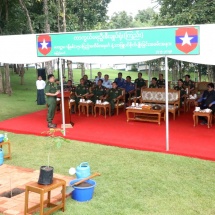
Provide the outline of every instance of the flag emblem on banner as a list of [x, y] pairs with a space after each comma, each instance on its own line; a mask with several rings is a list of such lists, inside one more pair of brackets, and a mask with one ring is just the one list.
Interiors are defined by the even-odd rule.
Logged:
[[178, 28], [178, 30], [176, 30], [176, 47], [181, 51], [187, 54], [192, 51], [197, 47], [198, 43], [198, 29], [197, 29], [193, 27], [186, 27], [188, 28], [181, 27], [183, 28]]
[[51, 37], [48, 35], [40, 35], [37, 40], [37, 44], [39, 52], [44, 55], [47, 55], [51, 50]]

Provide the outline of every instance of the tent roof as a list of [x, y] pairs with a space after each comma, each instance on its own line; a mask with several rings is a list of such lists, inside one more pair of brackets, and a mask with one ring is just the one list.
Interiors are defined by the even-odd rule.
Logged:
[[[36, 34], [31, 34], [29, 35], [20, 35], [0, 36], [0, 62], [4, 63], [27, 64], [42, 62], [44, 62], [55, 59], [57, 58], [53, 57], [37, 57], [36, 42]], [[200, 55], [172, 55], [168, 57], [178, 60], [196, 63], [211, 65], [215, 65], [215, 59], [214, 61], [215, 51], [215, 39], [214, 41], [215, 24], [207, 24], [205, 25], [200, 25]], [[164, 56], [155, 56], [134, 56], [100, 57], [74, 57], [64, 58], [74, 62], [107, 64], [134, 63], [146, 61], [156, 59]], [[162, 28], [168, 28], [171, 26], [163, 27]], [[144, 29], [150, 29], [148, 28], [141, 28]], [[172, 26], [170, 27], [178, 27], [176, 26]], [[156, 28], [161, 28], [161, 27], [155, 27]]]

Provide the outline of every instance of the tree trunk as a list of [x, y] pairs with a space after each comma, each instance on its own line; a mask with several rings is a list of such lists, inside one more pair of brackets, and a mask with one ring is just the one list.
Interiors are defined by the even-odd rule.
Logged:
[[85, 74], [85, 68], [84, 63], [81, 63], [81, 76], [82, 78]]
[[5, 93], [9, 95], [10, 97], [12, 93], [10, 82], [10, 75], [9, 64], [4, 64], [5, 72]]
[[43, 8], [45, 19], [44, 31], [47, 33], [50, 33], [49, 16], [48, 7], [48, 0], [43, 0]]
[[24, 85], [24, 77], [25, 71], [24, 64], [20, 64], [19, 68], [20, 66], [20, 79], [21, 77], [20, 84], [23, 85]]
[[27, 17], [28, 24], [31, 34], [34, 34], [34, 31], [32, 25], [31, 19], [27, 8], [24, 2], [22, 1], [24, 0], [19, 0], [19, 2], [21, 6]]
[[66, 65], [65, 59], [63, 59], [62, 64], [62, 75], [65, 76], [65, 63]]
[[8, 22], [9, 16], [8, 4], [8, 0], [5, 0], [5, 18], [6, 22]]
[[198, 82], [201, 82], [201, 66], [202, 65], [198, 64]]
[[64, 0], [62, 0], [62, 5], [63, 19], [63, 32], [66, 32], [66, 1]]
[[61, 32], [60, 21], [60, 15], [61, 11], [60, 0], [58, 0], [58, 11], [57, 20], [58, 32]]
[[72, 61], [67, 61], [68, 73], [68, 80], [73, 80], [73, 74], [72, 65]]
[[212, 68], [212, 77], [213, 77], [212, 81], [215, 82], [215, 66], [212, 66], [211, 70]]
[[45, 66], [47, 75], [52, 74], [53, 74], [52, 61], [47, 61], [49, 62], [45, 62]]
[[2, 70], [0, 68], [0, 93], [4, 93], [3, 82]]

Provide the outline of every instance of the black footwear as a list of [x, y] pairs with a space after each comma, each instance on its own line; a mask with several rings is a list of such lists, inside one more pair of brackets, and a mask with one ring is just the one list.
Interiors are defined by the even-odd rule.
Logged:
[[56, 124], [48, 123], [48, 127], [51, 128], [56, 128]]

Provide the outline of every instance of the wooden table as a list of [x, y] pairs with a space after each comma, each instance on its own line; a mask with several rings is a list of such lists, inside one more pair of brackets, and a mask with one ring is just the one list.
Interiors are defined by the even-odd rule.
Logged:
[[198, 117], [201, 117], [199, 116], [207, 118], [208, 126], [209, 129], [212, 125], [212, 110], [211, 112], [199, 111], [194, 111], [193, 113], [194, 127], [197, 125], [198, 125]]
[[[156, 122], [160, 125], [161, 121], [161, 118], [164, 118], [165, 121], [165, 113], [164, 109], [159, 110], [145, 109], [133, 107], [129, 107], [125, 109], [127, 110], [126, 111], [127, 121], [128, 123], [131, 120], [139, 121]], [[133, 117], [130, 117], [130, 113], [133, 113]]]
[[4, 141], [0, 143], [0, 149], [1, 147], [2, 149], [3, 145], [7, 145], [8, 147], [8, 153], [4, 155], [4, 158], [6, 158], [10, 159], [11, 157], [11, 152], [10, 141], [8, 140], [9, 141]]
[[[26, 184], [25, 195], [25, 206], [24, 211], [25, 209], [24, 215], [28, 214], [33, 210], [38, 209], [36, 208], [40, 207], [40, 215], [47, 215], [52, 213], [60, 209], [64, 212], [65, 208], [66, 188], [66, 183], [65, 181], [61, 179], [53, 178], [53, 183], [49, 185], [41, 185], [36, 182], [33, 182], [27, 185]], [[51, 198], [51, 191], [62, 186], [62, 202], [58, 204], [54, 204], [50, 202]], [[32, 192], [40, 194], [40, 203], [30, 208], [28, 208], [29, 192]], [[53, 207], [44, 213], [44, 205], [47, 204], [47, 207]], [[45, 200], [44, 201], [45, 193], [48, 193], [47, 199]]]
[[187, 98], [186, 102], [185, 106], [186, 104], [186, 112], [191, 110], [190, 109], [190, 107], [192, 103], [195, 107], [195, 101], [198, 99], [193, 99]]
[[86, 106], [87, 118], [89, 115], [89, 108], [90, 106], [92, 110], [92, 114], [93, 116], [93, 111], [94, 103], [93, 102], [87, 103], [89, 102], [79, 102], [78, 108], [79, 112], [79, 116], [80, 116], [81, 110], [81, 108], [85, 108]]
[[94, 113], [96, 118], [96, 108], [99, 108], [99, 115], [101, 115], [101, 110], [103, 107], [104, 110], [104, 114], [106, 119], [106, 113], [108, 108], [109, 112], [109, 116], [111, 116], [111, 107], [109, 103], [107, 104], [103, 104], [105, 103], [101, 104], [103, 103], [99, 104], [95, 104], [94, 109]]

